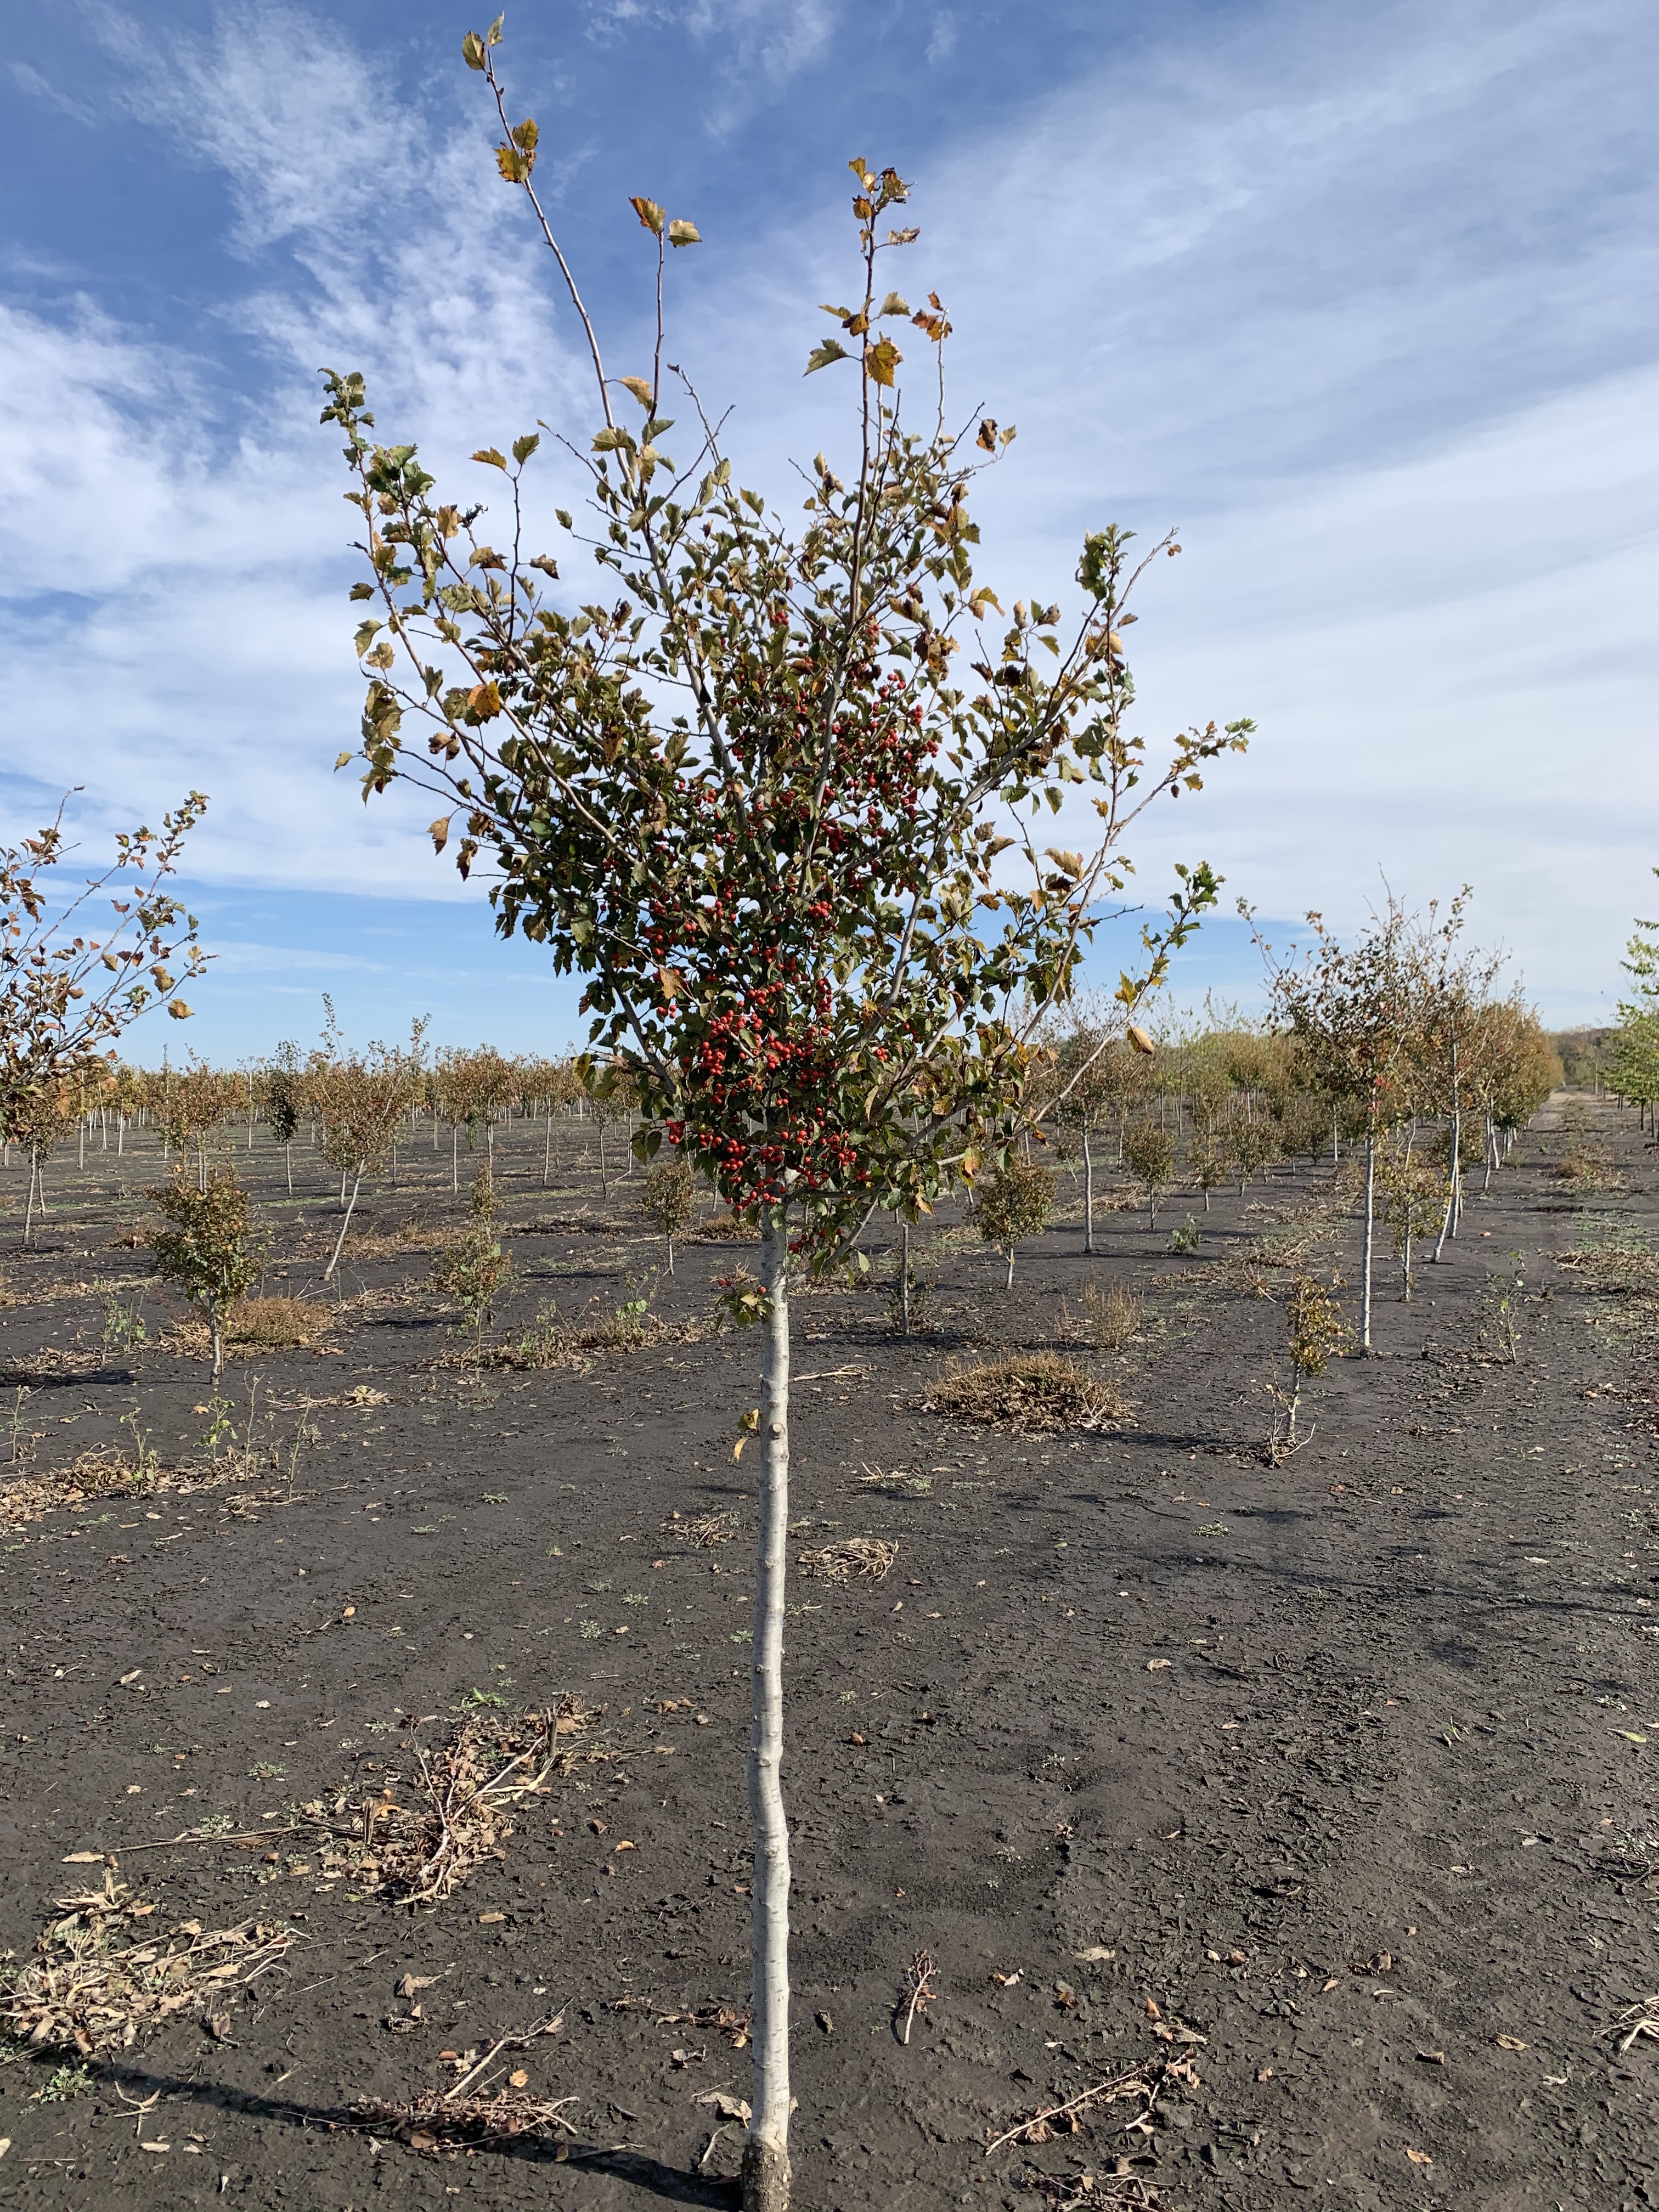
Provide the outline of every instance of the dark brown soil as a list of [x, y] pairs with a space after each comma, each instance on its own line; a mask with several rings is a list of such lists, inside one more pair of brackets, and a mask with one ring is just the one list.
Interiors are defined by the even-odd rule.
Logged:
[[[1560, 1108], [1541, 1116], [1409, 1308], [1383, 1282], [1376, 1361], [1340, 1360], [1304, 1403], [1315, 1436], [1283, 1466], [1263, 1462], [1284, 1259], [1314, 1170], [1216, 1203], [1196, 1253], [1170, 1250], [1190, 1201], [1111, 1217], [1096, 1261], [1067, 1224], [1023, 1253], [1010, 1297], [996, 1256], [960, 1238], [939, 1255], [933, 1331], [902, 1342], [876, 1289], [804, 1297], [796, 1311], [795, 1500], [804, 1549], [865, 1535], [899, 1545], [885, 1579], [800, 1577], [787, 1666], [793, 1847], [797, 2203], [813, 2210], [1127, 2203], [1194, 2209], [1659, 2206], [1655, 2032], [1622, 2045], [1658, 1987], [1659, 1834], [1646, 1768], [1659, 1747], [1659, 1546], [1652, 1311], [1555, 1262], [1596, 1220], [1659, 1229], [1654, 1168], [1627, 1116], [1575, 1101], [1612, 1165], [1565, 1181]], [[75, 2083], [73, 2055], [17, 2056], [0, 2070], [0, 2204], [67, 2206], [727, 2203], [741, 2138], [702, 2097], [746, 2094], [745, 1650], [753, 1510], [732, 1444], [754, 1394], [752, 1339], [708, 1333], [544, 1373], [466, 1370], [415, 1247], [348, 1266], [348, 1305], [315, 1351], [236, 1360], [225, 1393], [240, 1430], [255, 1375], [264, 1463], [218, 1486], [98, 1497], [6, 1529], [3, 1942], [21, 1958], [100, 1850], [166, 1923], [286, 1919], [305, 1938], [210, 2032], [188, 2007]], [[129, 1158], [124, 1199], [100, 1155], [56, 1167], [44, 1251], [6, 1262], [0, 1337], [21, 1484], [143, 1427], [164, 1468], [204, 1461], [206, 1369], [157, 1346], [162, 1307], [141, 1286], [149, 1346], [102, 1358], [99, 1299], [52, 1288], [144, 1272], [145, 1255], [112, 1246], [155, 1164]], [[602, 1708], [591, 1760], [528, 1802], [501, 1858], [413, 1915], [349, 1875], [325, 1882], [317, 1832], [173, 1842], [208, 1818], [241, 1834], [411, 1786], [410, 1719], [438, 1741], [462, 1713], [550, 1707], [568, 1692]], [[975, 1349], [1055, 1347], [1087, 1282], [1145, 1290], [1142, 1336], [1121, 1360], [1076, 1352], [1131, 1401], [1127, 1425], [1043, 1437], [958, 1425], [921, 1410], [932, 1374]], [[509, 1336], [553, 1293], [568, 1316], [608, 1315], [659, 1255], [620, 1188], [598, 1234], [556, 1224], [602, 1213], [597, 1182], [562, 1167], [543, 1193], [540, 1132], [515, 1123], [497, 1146], [509, 1220], [555, 1225], [510, 1239], [520, 1281], [499, 1322]], [[351, 2110], [454, 2083], [454, 2059], [557, 2013], [563, 2025], [512, 2057], [531, 2098], [566, 2098], [574, 2135], [433, 2155]], [[321, 1164], [297, 1150], [295, 1205], [263, 1139], [251, 1162], [300, 1288], [332, 1231]], [[1097, 2106], [1076, 2131], [985, 2154], [988, 2139], [1133, 2065], [1156, 2094]], [[363, 1228], [451, 1218], [447, 1160], [420, 1152]], [[741, 1247], [689, 1244], [657, 1312], [703, 1322]], [[1517, 1361], [1504, 1364], [1488, 1276], [1523, 1270]], [[926, 1949], [937, 1994], [901, 2041], [911, 1961]], [[694, 1547], [675, 1526], [725, 1510], [736, 1540]], [[398, 1979], [432, 1976], [412, 2026]], [[1349, 1223], [1330, 1250], [1352, 1276]]]

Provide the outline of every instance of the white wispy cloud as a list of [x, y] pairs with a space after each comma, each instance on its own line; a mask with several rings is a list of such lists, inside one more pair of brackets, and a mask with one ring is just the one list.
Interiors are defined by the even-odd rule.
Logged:
[[[1411, 0], [1359, 18], [1285, 4], [1150, 40], [1006, 116], [956, 124], [917, 195], [925, 240], [893, 273], [907, 289], [938, 285], [957, 319], [952, 390], [1020, 424], [1020, 441], [978, 500], [998, 589], [1061, 595], [1085, 526], [1183, 525], [1187, 553], [1160, 569], [1137, 640], [1145, 727], [1248, 711], [1262, 725], [1252, 759], [1222, 769], [1197, 811], [1170, 808], [1146, 842], [1141, 882], [1152, 893], [1174, 854], [1204, 850], [1268, 910], [1359, 910], [1381, 864], [1415, 898], [1475, 879], [1483, 927], [1512, 945], [1534, 986], [1564, 994], [1603, 978], [1659, 842], [1650, 749], [1654, 489], [1659, 466], [1652, 173], [1641, 148], [1659, 23], [1635, 0], [1433, 8]], [[458, 128], [404, 98], [338, 28], [295, 7], [227, 8], [204, 39], [160, 39], [136, 19], [106, 17], [131, 111], [226, 181], [228, 238], [255, 273], [214, 329], [160, 343], [84, 299], [7, 313], [0, 470], [31, 529], [0, 543], [0, 576], [13, 608], [14, 774], [41, 798], [75, 772], [125, 816], [191, 782], [215, 794], [198, 865], [211, 878], [450, 896], [401, 802], [362, 810], [329, 772], [356, 727], [338, 438], [317, 428], [317, 364], [368, 368], [386, 433], [416, 437], [447, 482], [480, 441], [590, 418], [586, 366], [515, 200], [495, 183], [483, 123]], [[846, 270], [843, 172], [814, 209], [785, 205], [743, 275], [676, 269], [684, 349], [715, 398], [744, 362], [738, 452], [789, 507], [782, 457], [831, 444], [832, 374], [802, 381], [804, 355]], [[692, 0], [672, 15], [707, 56], [702, 107], [721, 131], [837, 61], [839, 15], [823, 1]], [[258, 392], [228, 400], [220, 357], [228, 343], [256, 349]], [[641, 0], [596, 15], [619, 41], [635, 33]], [[538, 497], [568, 496], [569, 475], [549, 450]]]

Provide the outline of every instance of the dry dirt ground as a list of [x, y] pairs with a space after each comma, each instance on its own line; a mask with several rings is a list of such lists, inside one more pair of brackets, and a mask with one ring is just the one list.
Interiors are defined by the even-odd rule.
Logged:
[[[1310, 1166], [1199, 1213], [1196, 1251], [1170, 1249], [1193, 1200], [1107, 1218], [1103, 1257], [1082, 1258], [1074, 1210], [1023, 1254], [1011, 1297], [994, 1255], [940, 1226], [932, 1330], [901, 1341], [878, 1288], [806, 1297], [797, 1308], [794, 1494], [802, 1552], [861, 1536], [898, 1547], [884, 1579], [796, 1577], [789, 1630], [787, 1793], [793, 1816], [797, 2203], [812, 2211], [1133, 2203], [1178, 2208], [1631, 2208], [1659, 2205], [1659, 1536], [1654, 1304], [1560, 1255], [1655, 1232], [1659, 1176], [1629, 1116], [1578, 1098], [1547, 1109], [1409, 1307], [1382, 1281], [1376, 1360], [1341, 1359], [1309, 1395], [1313, 1440], [1278, 1468], [1262, 1456], [1287, 1262], [1354, 1267], [1354, 1237]], [[42, 1249], [3, 1261], [3, 1867], [0, 1935], [15, 1978], [70, 1899], [110, 1882], [112, 1948], [186, 1947], [253, 1921], [264, 1961], [198, 1987], [213, 1951], [93, 2052], [8, 2050], [0, 2073], [0, 2205], [345, 2207], [726, 2205], [741, 2136], [720, 2105], [746, 2093], [745, 1670], [753, 1507], [732, 1445], [753, 1393], [753, 1340], [701, 1327], [741, 1247], [688, 1243], [650, 1343], [541, 1370], [472, 1369], [426, 1279], [428, 1231], [456, 1215], [447, 1159], [420, 1146], [373, 1203], [319, 1346], [234, 1360], [216, 1409], [202, 1362], [179, 1352], [131, 1231], [154, 1158], [54, 1163]], [[661, 1259], [625, 1183], [606, 1207], [569, 1127], [546, 1191], [540, 1129], [515, 1123], [497, 1142], [517, 1285], [497, 1322], [509, 1337], [550, 1297], [571, 1321], [611, 1315]], [[451, 1894], [413, 1908], [393, 1899], [383, 1841], [454, 1731], [579, 1699], [585, 1713]], [[1054, 1346], [1091, 1281], [1144, 1292], [1139, 1338], [1116, 1358], [1082, 1352], [1132, 1402], [1123, 1425], [1040, 1437], [956, 1424], [925, 1409], [939, 1368], [1001, 1346]], [[262, 1132], [244, 1166], [278, 1233], [270, 1289], [313, 1287], [335, 1226], [321, 1163], [296, 1146], [295, 1201]], [[33, 1511], [136, 1431], [161, 1479]], [[460, 2142], [453, 2089], [518, 2099]], [[988, 2142], [1082, 2097], [1032, 2139]], [[122, 1347], [122, 1307], [146, 1321], [146, 1345]], [[903, 2034], [919, 1952], [929, 1996]], [[15, 1254], [24, 1176], [5, 1182]]]

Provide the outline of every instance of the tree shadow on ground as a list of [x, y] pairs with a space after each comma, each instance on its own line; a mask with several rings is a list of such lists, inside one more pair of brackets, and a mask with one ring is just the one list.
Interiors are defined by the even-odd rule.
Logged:
[[[739, 2202], [737, 2181], [676, 2167], [634, 2146], [523, 2135], [508, 2140], [467, 2146], [475, 2157], [495, 2156], [535, 2166], [558, 2164], [590, 2174], [608, 2176], [666, 2202], [732, 2212]], [[175, 2104], [185, 2102], [309, 2130], [351, 2134], [403, 2149], [384, 2120], [359, 2118], [348, 2106], [297, 2103], [223, 2083], [155, 2071], [129, 2062], [106, 2059], [92, 2063], [94, 2079], [122, 2092], [126, 2099], [140, 2102], [157, 2094]], [[450, 2154], [404, 2151], [410, 2159], [427, 2155], [443, 2162]], [[129, 2109], [118, 2103], [118, 2114]]]

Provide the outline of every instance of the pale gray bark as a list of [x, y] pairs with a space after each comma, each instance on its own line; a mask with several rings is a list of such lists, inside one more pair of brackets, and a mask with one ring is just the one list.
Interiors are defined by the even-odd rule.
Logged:
[[781, 1790], [783, 1620], [787, 1567], [789, 1374], [788, 1244], [786, 1210], [762, 1210], [762, 1272], [768, 1298], [762, 1361], [761, 1451], [758, 1550], [751, 1665], [751, 1729], [747, 1789], [755, 1838], [751, 1906], [751, 2119], [742, 2165], [742, 2212], [784, 2212], [789, 2195], [788, 2128], [790, 2117], [788, 1948], [790, 1871], [787, 1828]]
[[1376, 1141], [1374, 1131], [1368, 1127], [1366, 1140], [1366, 1172], [1361, 1310], [1361, 1350], [1368, 1355], [1371, 1349], [1372, 1281], [1375, 1224], [1375, 1169]]
[[363, 1165], [360, 1163], [352, 1186], [349, 1198], [332, 1256], [325, 1274], [325, 1281], [331, 1278], [340, 1257], [360, 1188]]
[[1090, 1128], [1085, 1120], [1082, 1127], [1081, 1139], [1085, 1167], [1085, 1234], [1084, 1250], [1086, 1256], [1093, 1256], [1095, 1252], [1094, 1236], [1094, 1195], [1093, 1165]]

